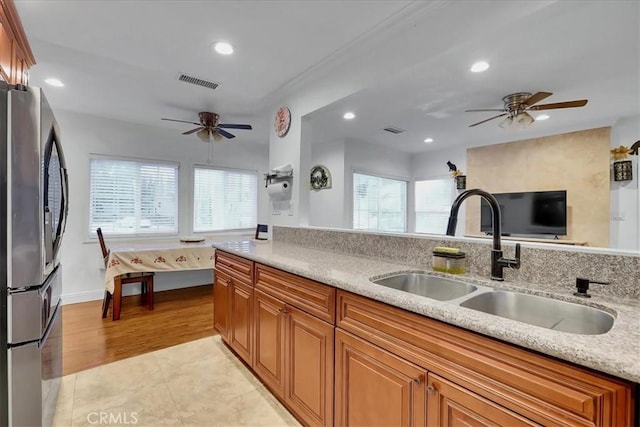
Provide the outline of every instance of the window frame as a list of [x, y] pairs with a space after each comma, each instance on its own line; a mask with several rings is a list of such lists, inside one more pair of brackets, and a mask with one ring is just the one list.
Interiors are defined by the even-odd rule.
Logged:
[[[206, 235], [232, 233], [252, 231], [254, 233], [258, 222], [259, 202], [259, 186], [258, 171], [254, 169], [249, 169], [237, 168], [207, 164], [193, 164], [191, 168], [190, 193], [190, 229], [192, 234], [197, 235]], [[255, 213], [256, 225], [248, 228], [242, 228], [202, 231], [195, 231], [195, 181], [196, 169], [204, 169], [226, 171], [231, 171], [250, 172], [255, 174], [256, 182]]]
[[154, 164], [161, 165], [170, 165], [176, 167], [176, 180], [175, 184], [176, 190], [176, 232], [148, 233], [137, 233], [115, 234], [109, 233], [109, 239], [114, 240], [131, 240], [134, 238], [137, 240], [152, 239], [160, 237], [170, 237], [179, 236], [181, 215], [180, 210], [180, 177], [182, 166], [181, 162], [177, 161], [147, 158], [127, 156], [122, 156], [93, 153], [89, 153], [87, 160], [87, 170], [86, 174], [87, 190], [86, 215], [84, 215], [85, 227], [85, 231], [88, 231], [87, 237], [89, 242], [97, 241], [98, 237], [95, 228], [92, 229], [91, 222], [91, 192], [92, 188], [91, 173], [91, 161], [96, 160], [119, 161]]
[[423, 235], [443, 236], [446, 235], [446, 230], [443, 234], [434, 233], [430, 233], [422, 231], [417, 231], [417, 218], [418, 212], [416, 200], [417, 196], [417, 183], [424, 181], [434, 181], [438, 180], [445, 181], [449, 180], [451, 187], [450, 200], [450, 204], [453, 204], [453, 202], [457, 196], [455, 188], [455, 179], [452, 179], [450, 175], [435, 175], [437, 176], [432, 176], [416, 178], [413, 181], [413, 233]]
[[[350, 201], [349, 206], [351, 230], [358, 232], [387, 233], [394, 234], [405, 234], [409, 232], [409, 215], [411, 183], [411, 179], [407, 177], [396, 176], [387, 174], [369, 171], [364, 169], [352, 168], [351, 173], [349, 177], [350, 181]], [[402, 181], [406, 184], [405, 197], [405, 206], [404, 231], [389, 231], [365, 229], [358, 229], [354, 228], [354, 205], [355, 201], [354, 182], [354, 175], [357, 174], [398, 181]]]

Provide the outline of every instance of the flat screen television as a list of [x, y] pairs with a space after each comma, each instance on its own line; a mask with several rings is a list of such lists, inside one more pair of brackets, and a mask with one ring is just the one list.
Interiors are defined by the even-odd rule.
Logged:
[[[498, 202], [501, 212], [501, 235], [567, 235], [567, 213], [566, 190], [555, 191], [524, 192], [516, 193], [498, 193], [492, 194]], [[483, 198], [481, 204], [481, 232], [492, 233], [492, 218], [490, 206]]]

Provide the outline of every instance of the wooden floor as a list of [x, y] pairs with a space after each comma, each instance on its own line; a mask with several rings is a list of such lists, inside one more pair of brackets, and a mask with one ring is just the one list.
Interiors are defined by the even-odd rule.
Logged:
[[140, 296], [123, 297], [121, 319], [114, 322], [110, 317], [101, 319], [102, 300], [62, 306], [63, 324], [63, 375], [69, 374], [126, 358], [213, 335], [213, 297], [212, 284], [175, 290], [154, 293], [154, 311], [149, 311], [140, 304]]

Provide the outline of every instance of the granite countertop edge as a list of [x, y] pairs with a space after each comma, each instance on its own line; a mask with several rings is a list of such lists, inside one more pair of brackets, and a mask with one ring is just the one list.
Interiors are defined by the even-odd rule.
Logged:
[[[428, 271], [423, 268], [359, 256], [348, 255], [282, 242], [222, 241], [211, 244], [215, 248], [276, 268], [434, 319], [570, 362], [621, 378], [640, 383], [640, 361], [637, 356], [640, 349], [640, 304], [636, 301], [597, 296], [588, 301], [579, 301], [569, 293], [559, 294], [536, 290], [531, 284], [515, 282], [496, 282], [470, 275], [456, 276]], [[374, 284], [370, 279], [401, 272], [424, 272], [439, 276], [452, 278], [495, 289], [508, 289], [580, 303], [596, 307], [615, 315], [616, 319], [611, 330], [602, 335], [583, 335], [551, 330], [462, 307], [454, 301], [439, 301]]]

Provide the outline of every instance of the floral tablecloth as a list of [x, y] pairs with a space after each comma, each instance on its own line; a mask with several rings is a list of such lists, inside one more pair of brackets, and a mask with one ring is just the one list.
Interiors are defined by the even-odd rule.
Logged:
[[125, 247], [112, 248], [107, 261], [105, 277], [105, 289], [113, 294], [114, 289], [114, 277], [128, 273], [210, 269], [214, 269], [214, 250], [211, 246], [214, 240], [206, 240], [202, 242], [188, 243], [179, 242], [171, 243], [154, 243], [138, 244]]

